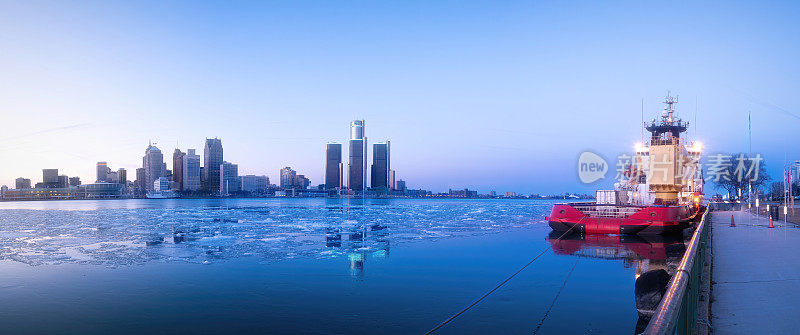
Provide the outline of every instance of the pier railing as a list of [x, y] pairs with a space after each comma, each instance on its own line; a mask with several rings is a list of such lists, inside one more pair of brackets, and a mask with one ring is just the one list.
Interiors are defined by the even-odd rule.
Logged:
[[709, 225], [707, 215], [709, 210], [707, 208], [688, 245], [685, 253], [669, 284], [666, 292], [643, 334], [650, 335], [685, 334], [693, 334], [697, 322], [696, 318], [701, 286], [701, 277], [705, 260], [706, 250], [708, 246], [708, 235]]

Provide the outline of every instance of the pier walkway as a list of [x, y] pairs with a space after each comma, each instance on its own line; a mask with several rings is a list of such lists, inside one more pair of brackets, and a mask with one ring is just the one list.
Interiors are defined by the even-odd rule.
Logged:
[[[800, 261], [800, 227], [791, 223], [787, 224], [782, 221], [774, 221], [775, 228], [767, 228], [769, 219], [744, 212], [719, 211], [711, 213], [713, 262], [712, 285], [711, 324], [716, 334], [797, 334], [800, 330]], [[734, 218], [736, 227], [730, 227], [732, 214]]]

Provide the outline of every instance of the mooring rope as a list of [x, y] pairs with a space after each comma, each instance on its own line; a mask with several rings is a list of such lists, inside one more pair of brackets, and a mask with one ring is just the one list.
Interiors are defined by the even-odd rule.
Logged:
[[554, 306], [556, 302], [563, 290], [567, 282], [575, 268], [577, 264], [579, 259], [575, 261], [572, 267], [568, 273], [561, 286], [548, 309], [532, 334], [537, 334], [539, 330], [548, 316]]
[[[479, 303], [484, 299], [497, 290], [534, 262], [544, 254], [552, 248], [552, 244], [546, 248], [526, 264], [519, 269], [493, 288], [484, 294], [479, 298], [458, 312], [454, 314], [444, 321], [439, 324], [424, 334], [428, 335], [431, 334], [452, 321], [459, 316]], [[559, 241], [570, 232], [575, 226], [574, 224], [560, 236], [556, 241]]]

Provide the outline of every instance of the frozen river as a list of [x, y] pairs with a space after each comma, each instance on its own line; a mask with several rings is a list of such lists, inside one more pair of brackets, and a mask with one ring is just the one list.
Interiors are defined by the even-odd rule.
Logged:
[[9, 333], [255, 333], [398, 334], [423, 333], [483, 294], [549, 246], [556, 246], [501, 289], [445, 327], [439, 333], [633, 333], [638, 318], [634, 295], [634, 281], [646, 266], [656, 269], [670, 254], [663, 241], [625, 240], [587, 240], [581, 237], [555, 243], [544, 219], [553, 201], [512, 200], [332, 199], [176, 199], [158, 200], [64, 201], [0, 203], [0, 321]]

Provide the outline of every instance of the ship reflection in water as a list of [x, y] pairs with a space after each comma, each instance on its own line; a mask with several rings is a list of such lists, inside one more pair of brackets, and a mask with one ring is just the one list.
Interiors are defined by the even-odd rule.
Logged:
[[649, 236], [629, 235], [585, 235], [574, 233], [561, 237], [564, 232], [552, 231], [547, 238], [556, 254], [597, 259], [616, 260], [621, 260], [626, 268], [635, 268], [635, 281], [634, 298], [639, 317], [635, 329], [635, 333], [641, 333], [647, 325], [666, 290], [668, 283], [675, 271], [685, 250], [685, 246], [681, 235], [653, 235]]

